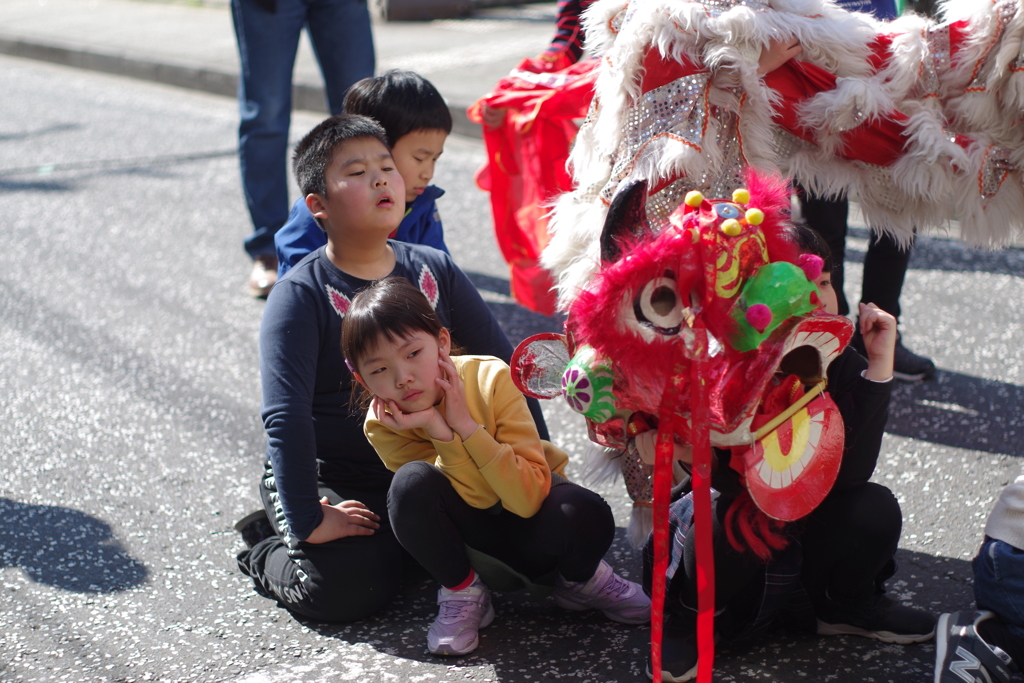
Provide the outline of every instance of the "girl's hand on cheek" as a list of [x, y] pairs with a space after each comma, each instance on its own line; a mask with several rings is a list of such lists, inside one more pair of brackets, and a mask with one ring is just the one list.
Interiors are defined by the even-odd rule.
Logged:
[[480, 425], [471, 417], [466, 401], [464, 385], [450, 356], [445, 351], [440, 351], [439, 364], [444, 377], [435, 380], [445, 393], [446, 423], [464, 440], [468, 439]]
[[434, 407], [410, 413], [403, 413], [396, 402], [392, 400], [386, 402], [378, 397], [373, 398], [373, 409], [379, 421], [391, 429], [397, 431], [416, 429], [426, 429], [432, 438], [441, 441], [448, 441], [452, 439], [451, 430], [445, 422], [439, 411]]

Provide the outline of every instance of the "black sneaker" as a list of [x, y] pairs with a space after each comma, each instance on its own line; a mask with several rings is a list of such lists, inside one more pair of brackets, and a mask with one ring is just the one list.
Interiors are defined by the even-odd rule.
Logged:
[[[916, 354], [905, 347], [902, 342], [902, 335], [898, 333], [894, 354], [894, 362], [893, 377], [898, 380], [906, 382], [915, 382], [931, 378], [936, 374], [936, 367], [933, 361], [926, 357]], [[850, 344], [859, 354], [866, 358], [867, 356], [859, 328], [851, 340]]]
[[1006, 683], [1010, 681], [1012, 661], [1009, 655], [999, 648], [984, 641], [977, 631], [978, 624], [995, 616], [991, 611], [963, 611], [943, 614], [939, 618], [936, 634], [936, 660], [934, 683], [961, 683], [968, 682], [991, 683]]
[[678, 620], [674, 621], [670, 615], [666, 620], [663, 634], [661, 675], [660, 679], [652, 676], [650, 657], [648, 658], [646, 669], [647, 676], [665, 683], [682, 683], [696, 678], [698, 656], [696, 634], [692, 624], [692, 619], [685, 620], [691, 622], [689, 627], [681, 627]]
[[936, 367], [931, 359], [914, 353], [904, 346], [900, 334], [897, 338], [894, 356], [894, 366], [893, 375], [896, 379], [907, 382], [914, 382], [931, 378], [935, 375]]
[[817, 620], [817, 635], [858, 635], [889, 643], [904, 644], [924, 642], [934, 637], [936, 620], [933, 614], [916, 608], [904, 606], [892, 600], [883, 594], [877, 594], [872, 599], [848, 602], [828, 599], [824, 605], [816, 606]]
[[234, 526], [235, 530], [239, 531], [247, 547], [251, 548], [261, 541], [268, 537], [276, 535], [276, 533], [265, 510], [260, 509], [247, 515], [238, 521]]

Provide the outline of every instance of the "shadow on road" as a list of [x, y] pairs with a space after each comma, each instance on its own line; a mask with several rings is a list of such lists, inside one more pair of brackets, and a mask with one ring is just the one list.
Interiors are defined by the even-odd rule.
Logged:
[[[564, 315], [558, 314], [550, 317], [529, 311], [513, 301], [505, 302], [497, 302], [492, 299], [487, 301], [491, 310], [514, 346], [527, 337], [542, 332], [552, 332], [559, 333], [563, 332]], [[495, 294], [501, 297], [511, 297], [509, 280], [467, 271], [466, 274], [475, 287], [487, 298], [487, 293]]]
[[909, 384], [898, 384], [894, 389], [886, 431], [892, 434], [959, 448], [1015, 456], [1024, 456], [1024, 414], [1019, 408], [1024, 404], [1024, 387], [941, 370], [934, 380]]
[[[927, 236], [921, 236], [917, 239], [909, 265], [910, 270], [936, 270], [956, 272], [980, 272], [1009, 275], [1020, 277], [1024, 276], [1024, 249], [1013, 247], [997, 250], [972, 249], [959, 240]], [[845, 260], [863, 264], [866, 251], [854, 248], [847, 244]], [[868, 229], [849, 227], [848, 236], [865, 240], [869, 239], [870, 233]]]
[[[607, 621], [598, 613], [575, 613], [559, 610], [550, 599], [534, 600], [524, 593], [495, 595], [496, 621], [481, 633], [480, 647], [472, 654], [461, 658], [438, 658], [425, 652], [425, 633], [436, 612], [434, 584], [428, 579], [420, 578], [410, 583], [392, 607], [376, 618], [358, 624], [340, 625], [305, 623], [320, 634], [352, 644], [365, 643], [383, 653], [409, 660], [411, 681], [419, 663], [448, 665], [450, 680], [474, 677], [473, 669], [484, 666], [494, 668], [493, 680], [509, 683], [544, 680], [641, 681], [648, 656], [650, 628], [624, 626]], [[869, 680], [909, 683], [930, 679], [934, 658], [933, 643], [906, 646], [888, 645], [856, 636], [826, 637], [782, 627], [748, 647], [736, 648], [718, 644], [714, 680], [739, 682], [753, 679], [777, 681], [832, 681], [856, 683]], [[937, 613], [969, 608], [973, 602], [969, 561], [904, 550], [897, 551], [898, 573], [886, 584], [891, 597]], [[626, 551], [619, 528], [613, 551]], [[612, 563], [632, 569], [632, 559], [621, 559]]]
[[0, 142], [10, 142], [48, 136], [54, 133], [76, 132], [85, 129], [84, 123], [76, 122], [64, 122], [51, 124], [39, 127], [33, 130], [29, 130], [15, 133], [0, 133]]
[[26, 504], [0, 497], [0, 516], [3, 520], [0, 530], [0, 567], [20, 567], [33, 581], [77, 593], [110, 593], [127, 589], [143, 583], [149, 573], [144, 565], [127, 554], [112, 534], [108, 524], [83, 512], [62, 507]]

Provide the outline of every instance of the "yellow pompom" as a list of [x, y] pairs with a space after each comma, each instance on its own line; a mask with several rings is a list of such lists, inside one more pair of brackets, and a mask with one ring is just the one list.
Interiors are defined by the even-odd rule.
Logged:
[[765, 216], [762, 210], [755, 208], [746, 210], [745, 216], [747, 223], [751, 225], [760, 225], [764, 220]]
[[685, 200], [686, 205], [692, 208], [696, 208], [700, 206], [704, 199], [703, 194], [700, 192], [695, 190], [687, 193]]
[[734, 202], [742, 205], [746, 205], [750, 200], [750, 194], [748, 190], [744, 188], [740, 188], [733, 191], [732, 198]]
[[728, 219], [723, 221], [720, 227], [721, 231], [726, 235], [732, 237], [739, 235], [743, 231], [742, 225], [737, 219]]

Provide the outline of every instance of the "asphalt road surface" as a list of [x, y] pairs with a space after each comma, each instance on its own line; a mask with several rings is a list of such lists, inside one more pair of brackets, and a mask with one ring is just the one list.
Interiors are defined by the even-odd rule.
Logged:
[[[0, 638], [0, 681], [227, 681], [261, 683], [292, 681], [640, 681], [650, 630], [605, 622], [598, 614], [562, 613], [552, 603], [514, 594], [497, 596], [498, 619], [483, 635], [480, 650], [465, 658], [443, 659], [426, 654], [423, 635], [435, 612], [435, 587], [424, 577], [411, 579], [402, 597], [376, 619], [346, 626], [299, 621], [253, 592], [233, 563], [241, 542], [230, 525], [253, 507], [264, 442], [259, 416], [257, 335], [263, 303], [245, 296], [249, 263], [240, 245], [249, 228], [237, 175], [235, 101], [9, 58], [0, 58]], [[971, 604], [970, 567], [985, 517], [999, 489], [1020, 473], [1024, 444], [1024, 252], [973, 252], [946, 238], [921, 238], [903, 298], [907, 345], [934, 358], [941, 370], [936, 381], [897, 387], [884, 453], [875, 478], [895, 490], [906, 515], [897, 573], [889, 586], [898, 599], [939, 612]], [[892, 646], [850, 637], [826, 638], [780, 632], [747, 652], [721, 651], [717, 664], [719, 681], [930, 681], [934, 646]], [[480, 142], [452, 137], [435, 181], [448, 192], [439, 203], [454, 257], [477, 283], [514, 342], [535, 332], [558, 329], [558, 321], [524, 312], [509, 298], [506, 272], [493, 240], [486, 196], [474, 187], [471, 175], [484, 158]], [[608, 561], [635, 579], [639, 564], [623, 537], [630, 509], [621, 483], [597, 486], [613, 506], [620, 529]], [[585, 430], [566, 408], [551, 402], [545, 408], [555, 440], [573, 455], [572, 471], [580, 472]], [[866, 232], [855, 230], [847, 291], [856, 296]], [[293, 120], [296, 138], [319, 119], [302, 113]]]

